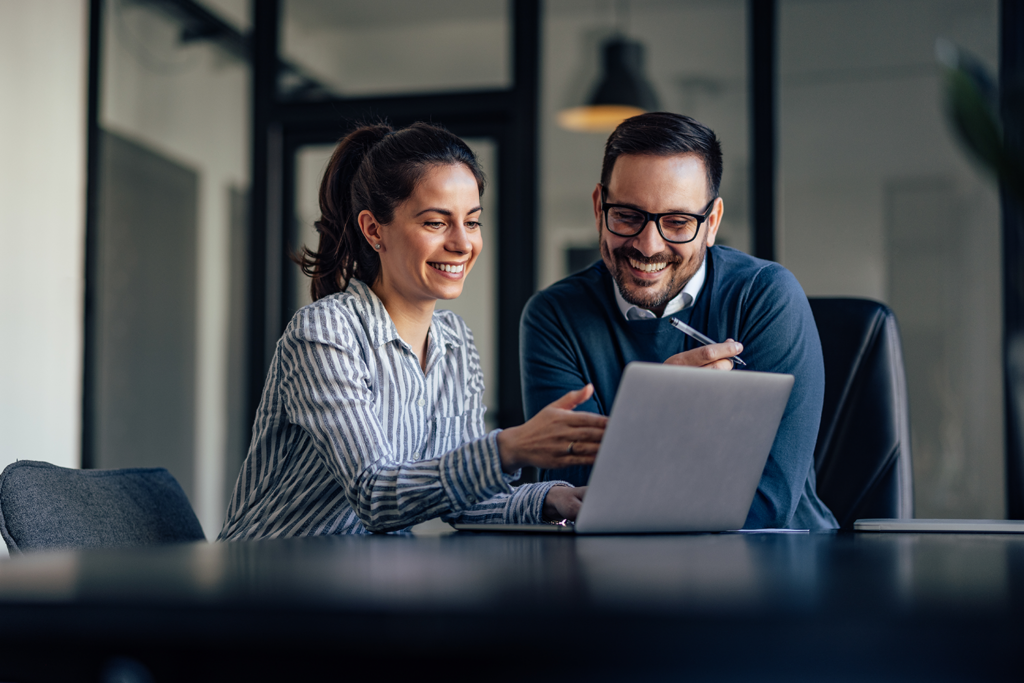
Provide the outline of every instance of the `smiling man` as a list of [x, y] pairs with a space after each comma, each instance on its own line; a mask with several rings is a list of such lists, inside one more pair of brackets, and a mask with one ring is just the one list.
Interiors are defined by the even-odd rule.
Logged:
[[[793, 275], [776, 263], [760, 260], [714, 242], [725, 210], [718, 191], [722, 173], [721, 147], [714, 132], [689, 117], [668, 113], [649, 113], [625, 120], [606, 143], [601, 179], [593, 193], [593, 207], [602, 260], [535, 295], [524, 310], [521, 329], [522, 370], [525, 408], [528, 418], [571, 389], [591, 383], [596, 391], [579, 409], [609, 415], [625, 365], [634, 360], [731, 370], [731, 357], [741, 353], [748, 370], [788, 373], [796, 377], [793, 390], [745, 524], [746, 528], [833, 529], [839, 524], [816, 495], [813, 456], [824, 392], [824, 372], [819, 338], [806, 296]], [[591, 469], [589, 465], [545, 472], [546, 477], [585, 486]], [[677, 318], [722, 343], [701, 347], [672, 327], [669, 318]]]

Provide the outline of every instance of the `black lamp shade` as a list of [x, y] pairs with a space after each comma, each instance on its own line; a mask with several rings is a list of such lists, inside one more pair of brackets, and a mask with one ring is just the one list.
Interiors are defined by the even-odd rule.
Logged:
[[625, 119], [645, 112], [659, 110], [657, 95], [643, 74], [644, 48], [641, 43], [618, 37], [606, 41], [602, 47], [603, 57], [603, 71], [597, 86], [585, 105], [564, 110], [559, 113], [558, 122], [565, 129], [583, 132], [611, 132]]
[[604, 74], [590, 99], [589, 105], [618, 105], [631, 106], [647, 111], [653, 111], [659, 109], [658, 99], [653, 89], [643, 75], [644, 47], [641, 43], [621, 38], [614, 38], [604, 43], [603, 48]]

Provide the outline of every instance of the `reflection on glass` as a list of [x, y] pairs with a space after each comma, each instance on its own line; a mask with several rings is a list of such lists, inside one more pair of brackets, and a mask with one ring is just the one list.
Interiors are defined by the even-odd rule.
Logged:
[[810, 296], [860, 296], [882, 301], [893, 307], [901, 327], [910, 401], [916, 515], [920, 517], [1002, 518], [1004, 511], [1001, 341], [1000, 237], [998, 195], [956, 142], [943, 112], [940, 75], [934, 56], [936, 39], [943, 37], [976, 54], [994, 74], [998, 47], [998, 3], [993, 0], [869, 0], [862, 2], [809, 2], [782, 0], [779, 4], [779, 207], [777, 250], [781, 262], [795, 274]]
[[283, 99], [312, 99], [326, 97], [349, 97], [509, 88], [511, 84], [511, 54], [510, 9], [508, 0], [450, 0], [427, 2], [412, 0], [286, 0], [282, 6], [280, 45], [281, 58], [287, 65], [279, 80], [279, 96]]
[[558, 112], [585, 102], [599, 77], [601, 45], [617, 31], [643, 42], [646, 49], [644, 70], [664, 110], [692, 116], [713, 129], [722, 141], [725, 167], [720, 192], [726, 207], [717, 242], [748, 252], [752, 247], [748, 215], [748, 157], [747, 3], [742, 0], [727, 0], [712, 3], [628, 2], [626, 16], [617, 16], [613, 4], [605, 0], [550, 0], [543, 4], [540, 133], [541, 159], [539, 257], [539, 286], [544, 287], [567, 275], [598, 242], [591, 195], [599, 179], [603, 148], [608, 133], [583, 133], [564, 130], [558, 126]]

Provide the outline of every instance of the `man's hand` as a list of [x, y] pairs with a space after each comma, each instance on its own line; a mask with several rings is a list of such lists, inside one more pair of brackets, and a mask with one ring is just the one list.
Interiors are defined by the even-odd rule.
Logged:
[[563, 520], [576, 520], [587, 487], [579, 487], [573, 488], [566, 486], [557, 485], [550, 488], [543, 503], [543, 519], [547, 522], [555, 522]]
[[708, 368], [722, 370], [730, 370], [734, 367], [730, 358], [739, 355], [743, 349], [743, 345], [730, 339], [724, 342], [700, 347], [674, 355], [665, 360], [665, 364]]
[[548, 469], [592, 464], [604, 433], [607, 417], [587, 412], [576, 412], [572, 409], [589, 399], [593, 393], [593, 385], [588, 385], [578, 390], [570, 392], [546, 407], [523, 425], [506, 429], [499, 433], [497, 439], [503, 471], [510, 473], [525, 465]]

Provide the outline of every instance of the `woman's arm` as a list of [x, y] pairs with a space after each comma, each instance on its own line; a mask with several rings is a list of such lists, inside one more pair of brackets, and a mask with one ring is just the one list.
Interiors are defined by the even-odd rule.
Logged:
[[[466, 411], [465, 433], [452, 434], [449, 443], [462, 444], [439, 456], [418, 458], [407, 452], [397, 452], [381, 420], [376, 395], [400, 392], [400, 386], [373, 387], [381, 382], [380, 373], [372, 367], [384, 359], [358, 332], [359, 323], [334, 306], [312, 306], [296, 315], [279, 344], [276, 367], [287, 419], [309, 433], [323, 462], [342, 489], [353, 511], [368, 531], [396, 530], [445, 513], [471, 513], [510, 522], [540, 521], [548, 485], [516, 489], [514, 496], [510, 484], [519, 465], [556, 463], [559, 458], [591, 458], [603, 431], [603, 418], [557, 406], [512, 431], [485, 433], [481, 400], [483, 385], [478, 356], [470, 333], [459, 320], [465, 339], [462, 382], [444, 378], [451, 392], [467, 392], [451, 402]], [[498, 444], [502, 434], [512, 437], [507, 440], [504, 458]], [[407, 431], [427, 434], [428, 424]], [[602, 420], [598, 429], [586, 421]], [[412, 443], [405, 448], [420, 448], [421, 443]]]

